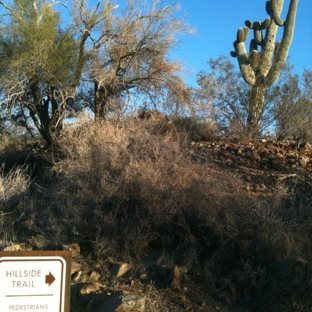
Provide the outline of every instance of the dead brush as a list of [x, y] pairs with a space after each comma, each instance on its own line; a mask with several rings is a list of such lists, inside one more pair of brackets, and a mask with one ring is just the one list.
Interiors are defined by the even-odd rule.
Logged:
[[22, 195], [27, 191], [29, 187], [31, 182], [30, 177], [27, 172], [27, 167], [23, 167], [19, 166], [12, 169], [6, 174], [4, 174], [4, 165], [3, 165], [0, 172], [0, 203], [4, 204], [6, 202], [11, 198]]
[[[195, 163], [188, 156], [188, 151], [184, 136], [179, 137], [176, 133], [159, 134], [147, 119], [142, 121], [133, 119], [119, 123], [92, 124], [77, 136], [77, 131], [72, 131], [60, 146], [66, 157], [53, 166], [52, 171], [61, 172], [58, 186], [54, 193], [56, 197], [66, 199], [72, 222], [76, 222], [76, 229], [86, 235], [91, 235], [93, 241], [103, 241], [103, 248], [96, 248], [100, 250], [108, 250], [108, 243], [119, 257], [122, 253], [136, 255], [138, 258], [151, 251], [151, 245], [160, 246], [170, 251], [177, 242], [179, 235], [184, 232], [183, 236], [187, 236], [193, 231], [188, 228], [190, 224], [184, 222], [186, 215], [198, 214], [204, 216], [208, 213], [215, 214], [217, 210], [213, 201], [217, 194], [223, 193], [222, 197], [232, 196], [231, 183], [223, 177], [220, 178], [207, 167]], [[120, 240], [128, 250], [120, 250]], [[87, 227], [87, 221], [93, 225], [92, 231]], [[184, 239], [188, 245], [191, 238], [185, 237]], [[235, 191], [239, 189], [236, 182]], [[181, 250], [188, 247], [177, 247]], [[105, 256], [105, 252], [100, 256]]]
[[4, 164], [1, 169], [0, 176], [0, 205], [1, 209], [0, 214], [0, 244], [5, 246], [13, 242], [14, 238], [14, 220], [12, 218], [14, 211], [12, 211], [17, 203], [19, 198], [29, 189], [31, 182], [30, 177], [27, 172], [28, 167], [16, 167], [12, 169], [6, 174], [4, 174]]
[[[64, 239], [72, 239], [72, 228], [77, 228], [78, 236], [87, 253], [94, 259], [123, 261], [135, 266], [143, 259], [153, 259], [160, 265], [165, 261], [186, 266], [191, 274], [195, 271], [207, 289], [221, 294], [228, 293], [234, 303], [248, 311], [293, 311], [292, 303], [301, 304], [311, 289], [312, 272], [309, 265], [312, 261], [310, 236], [312, 215], [306, 202], [294, 201], [277, 189], [275, 195], [266, 199], [247, 196], [245, 183], [237, 174], [221, 170], [207, 158], [199, 163], [190, 156], [185, 133], [159, 133], [153, 125], [154, 121], [130, 119], [118, 122], [93, 123], [79, 132], [71, 131], [62, 138], [58, 147], [64, 156], [55, 160], [50, 172], [58, 172], [50, 191], [52, 201], [63, 207], [58, 218], [68, 232], [64, 233]], [[284, 298], [293, 298], [289, 305]]]

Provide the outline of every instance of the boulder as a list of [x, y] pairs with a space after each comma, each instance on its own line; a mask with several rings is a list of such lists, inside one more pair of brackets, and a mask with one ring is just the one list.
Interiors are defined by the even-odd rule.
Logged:
[[145, 310], [145, 298], [144, 296], [136, 295], [115, 295], [100, 304], [93, 312], [144, 312]]

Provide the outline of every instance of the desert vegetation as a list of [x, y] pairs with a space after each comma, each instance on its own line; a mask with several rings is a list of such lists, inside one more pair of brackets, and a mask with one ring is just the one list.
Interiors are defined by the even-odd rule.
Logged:
[[[132, 264], [132, 277], [140, 273], [141, 263], [148, 259], [154, 261], [156, 267], [165, 265], [170, 267], [176, 265], [187, 268], [187, 277], [199, 287], [205, 287], [206, 296], [225, 298], [230, 310], [242, 309], [265, 311], [303, 311], [310, 305], [311, 277], [311, 247], [310, 232], [312, 216], [310, 206], [311, 187], [304, 188], [298, 183], [297, 193], [289, 193], [287, 185], [283, 186], [277, 181], [271, 185], [274, 191], [270, 196], [265, 194], [257, 196], [248, 194], [246, 181], [236, 169], [224, 168], [214, 161], [210, 153], [204, 150], [197, 152], [191, 148], [190, 141], [191, 134], [181, 120], [165, 131], [168, 121], [164, 119], [158, 120], [131, 118], [127, 120], [96, 123], [92, 121], [64, 129], [64, 134], [55, 147], [44, 153], [37, 150], [36, 155], [26, 143], [22, 155], [10, 145], [1, 150], [1, 161], [10, 166], [10, 158], [14, 155], [16, 161], [28, 163], [26, 156], [31, 157], [35, 172], [29, 173], [17, 168], [2, 174], [2, 185], [7, 191], [2, 199], [2, 208], [5, 214], [1, 219], [11, 226], [11, 242], [18, 241], [31, 245], [31, 240], [24, 233], [31, 233], [31, 229], [19, 230], [21, 214], [32, 215], [33, 221], [38, 224], [43, 215], [50, 215], [49, 225], [40, 229], [47, 237], [54, 237], [48, 244], [55, 246], [77, 241], [81, 246], [82, 252], [91, 264], [102, 263], [101, 270], [107, 272], [106, 262], [110, 259]], [[216, 140], [215, 134], [198, 126], [197, 131], [202, 130], [208, 140]], [[157, 286], [168, 287], [161, 278], [154, 277]], [[19, 200], [9, 201], [12, 196], [18, 196]], [[187, 288], [190, 282], [186, 279], [183, 283]], [[270, 174], [272, 169], [267, 169], [265, 174]], [[32, 181], [27, 177], [32, 173]], [[2, 232], [8, 229], [3, 227]]]
[[[262, 84], [257, 67], [249, 68], [248, 57], [242, 52], [247, 30], [239, 31], [233, 54], [241, 62], [238, 71], [226, 56], [208, 60], [208, 67], [197, 74], [198, 87], [190, 87], [182, 79], [183, 66], [168, 56], [177, 45], [179, 36], [194, 32], [177, 13], [178, 5], [164, 6], [162, 2], [153, 1], [151, 6], [141, 1], [126, 1], [120, 12], [114, 1], [105, 1], [93, 6], [79, 0], [59, 2], [15, 0], [11, 2], [0, 1], [1, 17], [0, 50], [0, 249], [17, 244], [29, 250], [65, 249], [72, 243], [79, 247], [80, 254], [76, 261], [85, 268], [94, 268], [110, 292], [135, 292], [136, 281], [145, 286], [146, 311], [307, 311], [311, 309], [312, 270], [311, 226], [312, 222], [311, 201], [312, 194], [311, 71], [305, 69], [301, 76], [293, 74], [293, 66], [284, 54], [271, 64], [275, 70], [277, 60], [279, 79], [273, 84]], [[72, 311], [95, 311], [96, 296], [85, 297], [81, 294], [73, 299]], [[274, 33], [281, 20], [267, 3], [270, 12], [265, 29]], [[112, 271], [112, 264], [125, 263], [132, 269], [118, 278]], [[241, 76], [251, 74], [251, 68], [257, 76], [254, 84], [249, 85]], [[62, 19], [63, 10], [70, 12], [71, 20], [67, 25]], [[255, 90], [261, 88], [261, 102], [254, 98]], [[269, 77], [277, 78], [272, 70]], [[73, 276], [76, 285], [80, 280]]]

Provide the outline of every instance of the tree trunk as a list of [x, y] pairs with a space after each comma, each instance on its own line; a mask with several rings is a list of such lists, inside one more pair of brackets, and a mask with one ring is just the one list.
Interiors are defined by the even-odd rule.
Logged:
[[95, 121], [104, 121], [106, 118], [106, 113], [107, 103], [106, 98], [104, 92], [105, 94], [103, 87], [100, 86], [97, 81], [95, 81], [94, 90], [94, 104], [95, 110], [94, 108], [95, 117]]
[[[32, 104], [28, 106], [29, 111], [32, 119], [35, 125], [42, 137], [47, 143], [47, 147], [52, 144], [54, 139], [54, 135], [59, 136], [62, 129], [64, 116], [65, 116], [65, 104], [59, 105], [56, 96], [56, 88], [51, 86], [51, 93], [43, 97], [40, 91], [38, 77], [34, 76], [30, 81], [29, 86], [33, 100]], [[52, 110], [49, 108], [52, 107]]]
[[35, 76], [30, 79], [29, 82], [30, 93], [33, 99], [33, 103], [31, 105], [27, 105], [32, 119], [35, 125], [42, 137], [47, 143], [48, 147], [52, 143], [52, 139], [51, 134], [49, 130], [49, 111], [48, 113], [49, 100], [45, 99], [42, 99], [39, 86], [39, 80], [36, 74]]
[[60, 134], [63, 128], [63, 121], [65, 117], [65, 112], [66, 108], [65, 107], [65, 103], [62, 103], [60, 106], [56, 98], [56, 93], [57, 89], [55, 87], [51, 87], [51, 93], [48, 97], [52, 107], [52, 115], [49, 124], [49, 132], [54, 133], [55, 133], [56, 136], [60, 136]]
[[264, 85], [265, 84], [261, 84], [257, 86], [252, 86], [250, 93], [250, 102], [248, 114], [247, 121], [248, 136], [252, 137], [258, 135], [260, 130], [260, 125], [261, 119], [264, 109], [264, 102], [266, 89]]

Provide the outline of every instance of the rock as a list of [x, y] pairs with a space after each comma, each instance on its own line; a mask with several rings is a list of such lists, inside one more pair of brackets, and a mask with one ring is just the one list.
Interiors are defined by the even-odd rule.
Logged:
[[98, 294], [103, 292], [102, 291], [104, 287], [104, 285], [98, 282], [94, 282], [96, 283], [88, 284], [84, 285], [81, 289], [80, 291], [80, 295], [88, 295], [92, 293]]
[[91, 283], [90, 274], [90, 272], [88, 271], [79, 271], [75, 273], [74, 273], [72, 277], [72, 279], [74, 282], [85, 283]]
[[261, 186], [258, 184], [257, 183], [254, 187], [256, 191], [257, 191], [261, 190]]
[[236, 151], [237, 155], [242, 155], [243, 153], [243, 148], [242, 147], [238, 147]]
[[284, 159], [280, 158], [270, 158], [270, 161], [272, 169], [279, 170], [283, 169], [282, 168], [283, 162], [284, 164]]
[[78, 283], [81, 278], [83, 274], [83, 271], [77, 271], [73, 273], [72, 274], [71, 276], [72, 282]]
[[127, 273], [131, 270], [131, 266], [127, 263], [113, 263], [113, 266], [112, 271], [114, 275], [118, 278], [121, 277]]
[[100, 279], [101, 275], [96, 271], [91, 271], [93, 272], [87, 271], [82, 271], [77, 269], [74, 273], [74, 268], [72, 268], [72, 281], [78, 283], [92, 283], [96, 282]]
[[96, 271], [92, 271], [90, 275], [90, 280], [91, 282], [95, 282], [99, 280], [101, 276], [101, 274]]
[[107, 300], [101, 303], [93, 312], [144, 312], [145, 310], [145, 298], [144, 296], [134, 295], [117, 295], [111, 297]]
[[300, 166], [304, 168], [305, 167], [307, 166], [307, 159], [303, 157], [301, 157], [298, 161]]
[[72, 275], [77, 272], [81, 270], [81, 264], [77, 262], [72, 260], [71, 265], [71, 275]]
[[183, 296], [181, 300], [184, 307], [186, 311], [194, 310], [193, 309], [193, 305], [191, 301], [184, 296]]
[[21, 250], [21, 246], [18, 244], [14, 245], [12, 245], [5, 248], [4, 249], [3, 251], [17, 251]]
[[175, 266], [173, 270], [173, 278], [170, 286], [172, 290], [181, 290], [181, 282], [182, 274], [180, 268], [177, 266]]
[[261, 185], [260, 185], [262, 190], [265, 191], [267, 189], [266, 185], [262, 183]]
[[82, 272], [79, 282], [82, 283], [91, 283], [90, 274], [91, 274], [90, 271], [82, 271]]
[[302, 142], [298, 144], [298, 148], [303, 150], [306, 151], [310, 151], [311, 149], [311, 144], [307, 142]]
[[255, 151], [253, 151], [252, 156], [253, 159], [257, 161], [260, 161], [261, 160], [261, 156]]

